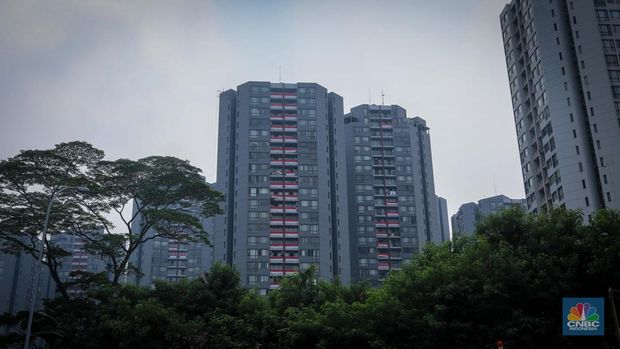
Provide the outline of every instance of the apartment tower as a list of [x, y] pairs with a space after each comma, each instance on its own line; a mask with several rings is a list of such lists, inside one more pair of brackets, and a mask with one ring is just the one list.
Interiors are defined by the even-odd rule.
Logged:
[[389, 106], [364, 104], [353, 108], [345, 117], [346, 144], [348, 165], [347, 174], [350, 213], [349, 218], [351, 249], [351, 271], [353, 280], [368, 280], [374, 285], [378, 285], [391, 270], [399, 270], [403, 262], [409, 260], [428, 242], [442, 242], [442, 237], [439, 222], [437, 198], [435, 194], [429, 131], [425, 121], [419, 117], [407, 118], [405, 109], [396, 105]]
[[531, 212], [544, 212], [553, 207], [563, 207], [571, 209], [583, 209], [586, 216], [603, 207], [620, 208], [620, 62], [620, 2], [598, 0], [578, 1], [556, 0], [548, 1], [514, 0], [502, 10], [500, 18], [526, 197], [527, 208]]
[[348, 229], [345, 169], [343, 109], [341, 97], [314, 83], [288, 83], [248, 82], [220, 94], [217, 184], [215, 188], [225, 193], [224, 215], [216, 217], [215, 258], [236, 267], [244, 286], [258, 289], [262, 293], [278, 287], [279, 279], [313, 267], [318, 277], [327, 280], [338, 278], [343, 282], [349, 282]]

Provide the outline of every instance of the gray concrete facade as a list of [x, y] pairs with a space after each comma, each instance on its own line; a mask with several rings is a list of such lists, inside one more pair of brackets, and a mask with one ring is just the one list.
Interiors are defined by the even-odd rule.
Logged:
[[[33, 288], [33, 283], [32, 283], [36, 265], [36, 259], [29, 254], [21, 253], [15, 255], [3, 253], [0, 253], [0, 314], [5, 313], [9, 313], [14, 314], [20, 311], [26, 311], [29, 309]], [[41, 269], [38, 295], [36, 305], [36, 309], [41, 309], [43, 305], [43, 299], [55, 297], [55, 285], [51, 278], [47, 267], [43, 266]]]
[[243, 286], [258, 289], [261, 294], [278, 287], [279, 278], [313, 267], [318, 277], [327, 280], [338, 278], [345, 283], [349, 282], [348, 230], [346, 190], [346, 160], [343, 148], [344, 132], [342, 98], [315, 83], [288, 83], [249, 82], [220, 94], [217, 184], [216, 188], [225, 194], [224, 214], [216, 218], [215, 259], [232, 265], [239, 271]]
[[[194, 279], [199, 277], [210, 269], [214, 259], [213, 248], [204, 243], [191, 241], [184, 239], [177, 240], [164, 237], [155, 237], [145, 242], [138, 247], [132, 256], [130, 263], [141, 272], [141, 275], [129, 271], [125, 282], [131, 284], [142, 287], [152, 287], [156, 279], [170, 282], [177, 282], [183, 279]], [[214, 217], [200, 218], [204, 230], [209, 233], [210, 241], [213, 245]], [[138, 214], [131, 227], [136, 231], [144, 224], [142, 215]], [[184, 209], [188, 213], [193, 214], [199, 218], [198, 207], [189, 207]], [[147, 237], [152, 237], [156, 232], [152, 229], [147, 232]], [[137, 206], [134, 205], [134, 212]]]
[[477, 224], [482, 218], [489, 215], [511, 207], [519, 207], [527, 211], [526, 199], [512, 199], [504, 195], [497, 195], [492, 197], [481, 199], [476, 203], [472, 202], [461, 205], [459, 209], [451, 218], [453, 236], [473, 235]]
[[449, 225], [449, 219], [447, 205], [447, 199], [437, 196], [437, 207], [439, 228], [441, 236], [441, 242], [446, 242], [451, 240], [451, 231]]
[[553, 207], [563, 207], [571, 209], [582, 209], [586, 217], [600, 207], [620, 208], [620, 66], [618, 55], [620, 47], [620, 4], [603, 0], [587, 1], [548, 1], [514, 0], [505, 7], [500, 16], [517, 135], [528, 210], [532, 212], [544, 212]]
[[403, 262], [409, 260], [428, 242], [441, 242], [437, 198], [435, 194], [429, 133], [425, 121], [419, 117], [407, 118], [405, 109], [396, 105], [389, 106], [369, 105], [365, 104], [352, 108], [345, 118], [347, 161], [347, 181], [349, 196], [349, 219], [352, 281], [366, 280], [377, 286], [391, 270], [399, 270]]

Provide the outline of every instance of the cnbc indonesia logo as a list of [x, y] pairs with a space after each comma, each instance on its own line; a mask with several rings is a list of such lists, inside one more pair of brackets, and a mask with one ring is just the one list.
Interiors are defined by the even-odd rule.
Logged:
[[604, 335], [604, 298], [563, 298], [564, 320], [563, 335], [574, 336], [595, 336]]

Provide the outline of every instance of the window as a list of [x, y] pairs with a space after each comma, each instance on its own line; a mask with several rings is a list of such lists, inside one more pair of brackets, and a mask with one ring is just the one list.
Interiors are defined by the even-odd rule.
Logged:
[[585, 197], [585, 203], [588, 208], [589, 206], [589, 198], [587, 197]]
[[605, 55], [605, 60], [608, 66], [617, 66], [619, 65], [619, 61], [617, 56], [615, 55]]
[[266, 244], [269, 243], [269, 238], [265, 236], [248, 236], [248, 245]]
[[596, 17], [601, 21], [607, 21], [609, 20], [608, 13], [606, 10], [596, 10]]
[[578, 164], [579, 170], [579, 172], [583, 172], [583, 165], [580, 161]]

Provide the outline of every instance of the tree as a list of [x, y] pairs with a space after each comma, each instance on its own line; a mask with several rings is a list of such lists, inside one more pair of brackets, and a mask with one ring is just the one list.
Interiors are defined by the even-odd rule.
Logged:
[[[85, 240], [87, 251], [102, 258], [106, 262], [112, 285], [117, 285], [126, 271], [132, 268], [130, 261], [132, 255], [140, 245], [151, 239], [164, 236], [171, 239], [209, 242], [199, 217], [211, 216], [220, 212], [218, 205], [222, 198], [221, 194], [211, 189], [200, 174], [200, 169], [192, 166], [186, 161], [171, 157], [152, 156], [135, 161], [126, 159], [110, 161], [104, 159], [104, 152], [85, 142], [70, 142], [56, 145], [53, 149], [21, 151], [18, 155], [0, 162], [0, 247], [4, 252], [29, 254], [36, 258], [40, 247], [39, 236], [48, 201], [65, 186], [84, 186], [90, 188], [90, 194], [66, 192], [58, 198], [50, 216], [48, 233], [52, 236], [59, 233], [76, 235]], [[60, 278], [58, 270], [69, 253], [55, 244], [51, 238], [46, 241], [44, 262], [62, 295], [68, 297], [67, 288], [79, 281], [65, 281]], [[118, 232], [106, 217], [110, 212], [118, 214], [123, 223]], [[127, 212], [133, 205], [134, 211], [127, 217]]]

